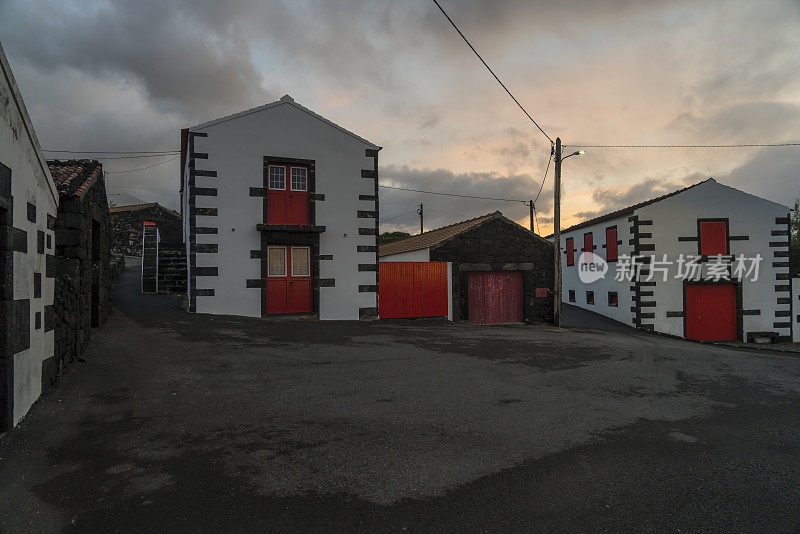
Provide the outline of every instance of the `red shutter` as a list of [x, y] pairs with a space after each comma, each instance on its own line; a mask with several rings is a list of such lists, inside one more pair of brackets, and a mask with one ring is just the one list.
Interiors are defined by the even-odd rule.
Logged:
[[607, 261], [615, 261], [618, 259], [617, 236], [617, 229], [615, 227], [606, 229], [606, 239], [607, 257]]
[[572, 237], [567, 238], [565, 243], [567, 259], [567, 266], [574, 266], [574, 241]]
[[728, 254], [727, 239], [727, 223], [724, 221], [708, 221], [700, 223], [700, 250], [701, 255], [707, 255]]
[[[593, 251], [593, 241], [592, 234], [588, 233], [584, 235], [584, 252], [590, 253], [590, 255]], [[591, 256], [587, 256], [587, 259], [591, 259], [593, 257]]]

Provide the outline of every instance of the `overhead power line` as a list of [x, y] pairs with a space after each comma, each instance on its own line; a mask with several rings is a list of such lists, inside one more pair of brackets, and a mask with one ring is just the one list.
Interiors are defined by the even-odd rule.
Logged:
[[103, 160], [128, 159], [151, 158], [166, 157], [176, 155], [172, 153], [168, 153], [166, 154], [138, 155], [114, 156], [93, 156], [92, 159]]
[[152, 165], [147, 166], [135, 169], [131, 169], [118, 171], [106, 171], [107, 173], [112, 174], [122, 173], [133, 172], [149, 169], [175, 160], [181, 157], [178, 155], [167, 160], [156, 163]]
[[380, 222], [385, 222], [389, 221], [417, 212], [417, 211], [416, 207], [415, 209], [386, 219], [381, 219]]
[[384, 185], [379, 185], [379, 187], [383, 188], [406, 191], [421, 193], [456, 197], [477, 199], [498, 201], [511, 202], [519, 202], [527, 204], [528, 200], [512, 199], [500, 198], [476, 196], [451, 193], [437, 192], [392, 186]]
[[478, 52], [442, 7], [437, 0], [433, 0], [434, 3], [439, 9], [477, 57], [511, 98], [543, 135], [552, 143], [554, 143], [553, 139], [549, 136], [527, 111], [495, 73]]
[[800, 142], [796, 143], [774, 143], [752, 144], [718, 144], [696, 145], [611, 145], [585, 144], [563, 145], [564, 147], [577, 148], [735, 148], [758, 147], [779, 147], [800, 146]]
[[81, 151], [71, 150], [43, 149], [43, 152], [69, 153], [72, 154], [155, 154], [167, 155], [170, 154], [177, 154], [181, 152], [178, 150], [144, 151], [107, 151], [85, 150]]
[[[535, 198], [532, 203], [534, 207], [536, 202], [540, 196], [549, 170], [550, 165], [553, 159], [554, 152], [551, 150], [550, 158], [549, 158], [547, 166], [538, 192]], [[535, 206], [533, 210], [535, 211]]]

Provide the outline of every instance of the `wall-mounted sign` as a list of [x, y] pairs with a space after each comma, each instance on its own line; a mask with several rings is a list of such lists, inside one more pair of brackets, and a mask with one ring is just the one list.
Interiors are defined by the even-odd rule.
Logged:
[[154, 221], [143, 221], [143, 226], [155, 226], [158, 224]]

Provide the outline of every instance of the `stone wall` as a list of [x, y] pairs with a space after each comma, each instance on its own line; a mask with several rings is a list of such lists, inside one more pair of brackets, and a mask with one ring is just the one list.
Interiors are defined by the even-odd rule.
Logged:
[[[552, 323], [553, 316], [554, 260], [553, 244], [500, 215], [430, 249], [430, 261], [448, 261], [453, 263], [453, 320], [466, 320], [468, 316], [467, 283], [469, 270], [519, 270], [523, 272], [524, 312], [526, 322], [539, 323]], [[548, 297], [536, 297], [536, 288], [548, 288]]]
[[55, 357], [47, 361], [47, 369], [43, 369], [43, 385], [52, 385], [58, 378], [65, 367], [81, 356], [91, 335], [92, 327], [101, 326], [111, 311], [111, 297], [112, 271], [110, 265], [110, 246], [109, 215], [104, 183], [101, 177], [81, 196], [70, 195], [61, 197], [56, 224], [56, 267], [54, 313], [55, 327]]
[[134, 207], [127, 209], [112, 209], [110, 216], [111, 240], [111, 253], [129, 256], [141, 256], [142, 250], [142, 221], [156, 221], [162, 243], [175, 244], [182, 242], [182, 224], [180, 215], [157, 204], [152, 204], [142, 208]]

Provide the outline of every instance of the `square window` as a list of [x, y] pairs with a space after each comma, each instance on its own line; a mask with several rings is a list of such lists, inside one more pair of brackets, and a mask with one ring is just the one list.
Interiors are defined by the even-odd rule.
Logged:
[[618, 307], [618, 296], [617, 292], [609, 292], [608, 295], [608, 305], [611, 307]]
[[307, 169], [299, 167], [291, 167], [291, 190], [296, 191], [307, 191]]
[[45, 234], [42, 230], [37, 230], [37, 252], [41, 254], [43, 254], [45, 249]]
[[285, 247], [268, 247], [268, 276], [286, 276], [286, 251]]
[[282, 166], [269, 166], [269, 189], [286, 190], [285, 172], [285, 168]]
[[33, 277], [34, 287], [34, 298], [41, 298], [42, 284], [42, 277], [41, 273], [34, 273], [34, 279]]
[[594, 291], [587, 291], [586, 294], [586, 300], [587, 304], [593, 305], [595, 304], [594, 297]]
[[704, 256], [721, 254], [728, 255], [728, 245], [727, 247], [728, 236], [727, 221], [707, 221], [699, 220], [700, 255]]
[[37, 218], [37, 212], [36, 207], [35, 205], [31, 203], [27, 203], [27, 217], [28, 221], [35, 223]]
[[575, 290], [569, 290], [568, 293], [569, 302], [575, 302], [576, 298]]
[[51, 236], [52, 235], [48, 234], [46, 236], [46, 245], [48, 250], [52, 248], [52, 243]]
[[292, 276], [310, 276], [309, 253], [309, 247], [292, 247]]
[[41, 327], [41, 312], [36, 312], [35, 315], [35, 329], [40, 329]]

